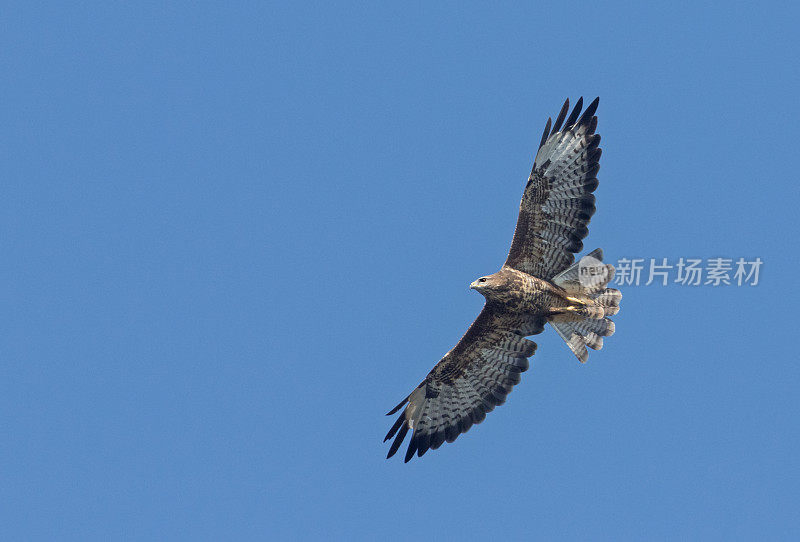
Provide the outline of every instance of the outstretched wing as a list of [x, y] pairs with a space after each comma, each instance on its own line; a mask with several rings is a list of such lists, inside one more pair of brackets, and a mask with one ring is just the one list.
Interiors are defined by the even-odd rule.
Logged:
[[594, 115], [600, 99], [595, 99], [580, 116], [583, 103], [582, 97], [564, 123], [569, 106], [569, 99], [565, 102], [551, 130], [551, 119], [548, 119], [529, 179], [520, 204], [520, 212], [511, 248], [505, 266], [548, 280], [574, 262], [574, 254], [582, 250], [582, 241], [588, 233], [587, 226], [595, 210], [595, 199], [592, 193], [598, 186], [597, 175], [601, 151], [599, 147], [600, 136], [595, 133], [598, 118]]
[[387, 415], [393, 415], [405, 405], [404, 409], [386, 436], [383, 442], [395, 437], [386, 458], [394, 456], [410, 429], [412, 434], [405, 458], [406, 463], [416, 454], [421, 457], [428, 449], [437, 449], [445, 441], [452, 442], [474, 424], [482, 422], [486, 414], [505, 401], [507, 395], [520, 380], [520, 373], [526, 371], [529, 365], [527, 358], [534, 353], [537, 344], [523, 337], [540, 333], [543, 329], [544, 319], [512, 320], [496, 314], [487, 304], [456, 346], [444, 356], [415, 390]]

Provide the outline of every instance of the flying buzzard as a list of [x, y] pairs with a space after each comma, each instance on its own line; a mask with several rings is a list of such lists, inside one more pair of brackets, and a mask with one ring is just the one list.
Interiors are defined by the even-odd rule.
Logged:
[[569, 99], [565, 102], [554, 124], [548, 119], [521, 202], [515, 233], [507, 260], [498, 272], [478, 279], [469, 286], [486, 297], [484, 308], [456, 346], [443, 357], [413, 392], [386, 415], [392, 415], [406, 405], [384, 440], [394, 437], [387, 458], [395, 454], [409, 431], [413, 431], [404, 461], [454, 440], [473, 425], [483, 421], [487, 412], [504, 403], [508, 394], [529, 366], [528, 357], [534, 354], [537, 344], [524, 337], [541, 333], [545, 323], [550, 323], [582, 363], [588, 359], [587, 348], [602, 349], [603, 337], [613, 335], [615, 325], [607, 316], [618, 313], [621, 292], [607, 287], [615, 268], [602, 262], [602, 251], [597, 249], [574, 264], [574, 254], [582, 250], [588, 223], [595, 210], [593, 193], [598, 185], [600, 135], [596, 134], [598, 97], [581, 113], [583, 102], [581, 97], [568, 117]]

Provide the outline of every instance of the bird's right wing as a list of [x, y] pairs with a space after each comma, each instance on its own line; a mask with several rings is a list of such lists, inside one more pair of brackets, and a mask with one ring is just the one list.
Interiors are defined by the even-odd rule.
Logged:
[[413, 430], [405, 458], [406, 463], [416, 454], [421, 457], [428, 449], [436, 449], [445, 441], [452, 442], [474, 424], [480, 423], [495, 406], [504, 403], [507, 395], [520, 380], [520, 374], [530, 367], [527, 358], [534, 353], [537, 344], [524, 337], [541, 333], [546, 320], [539, 318], [519, 319], [512, 321], [495, 313], [487, 304], [459, 343], [445, 355], [415, 390], [387, 415], [391, 415], [405, 407], [384, 440], [394, 437], [387, 458], [395, 454], [409, 430]]

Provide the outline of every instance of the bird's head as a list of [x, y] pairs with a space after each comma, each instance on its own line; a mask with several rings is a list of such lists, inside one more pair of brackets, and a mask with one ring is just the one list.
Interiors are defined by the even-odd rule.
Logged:
[[512, 277], [507, 274], [503, 269], [494, 274], [481, 277], [470, 284], [470, 288], [476, 290], [488, 299], [502, 299], [512, 286]]

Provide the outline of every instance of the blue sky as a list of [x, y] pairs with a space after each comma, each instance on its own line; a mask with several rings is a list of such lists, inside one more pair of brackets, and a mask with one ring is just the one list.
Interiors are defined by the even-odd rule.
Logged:
[[[367, 5], [178, 4], [105, 2], [64, 5], [6, 4], [0, 36], [0, 151], [3, 157], [0, 367], [0, 536], [4, 539], [409, 539], [413, 538], [598, 539], [797, 539], [798, 383], [795, 272], [797, 261], [798, 8], [788, 3], [647, 6], [642, 3]], [[518, 203], [544, 123], [569, 98], [601, 96], [598, 114], [603, 151], [597, 208], [585, 249], [601, 246], [612, 263], [621, 258], [762, 258], [759, 286], [627, 286], [614, 337], [582, 367], [551, 329], [539, 336], [532, 367], [506, 403], [457, 441], [406, 465], [381, 442], [392, 420], [384, 416], [461, 336], [483, 303], [468, 283], [500, 268], [510, 244]]]

